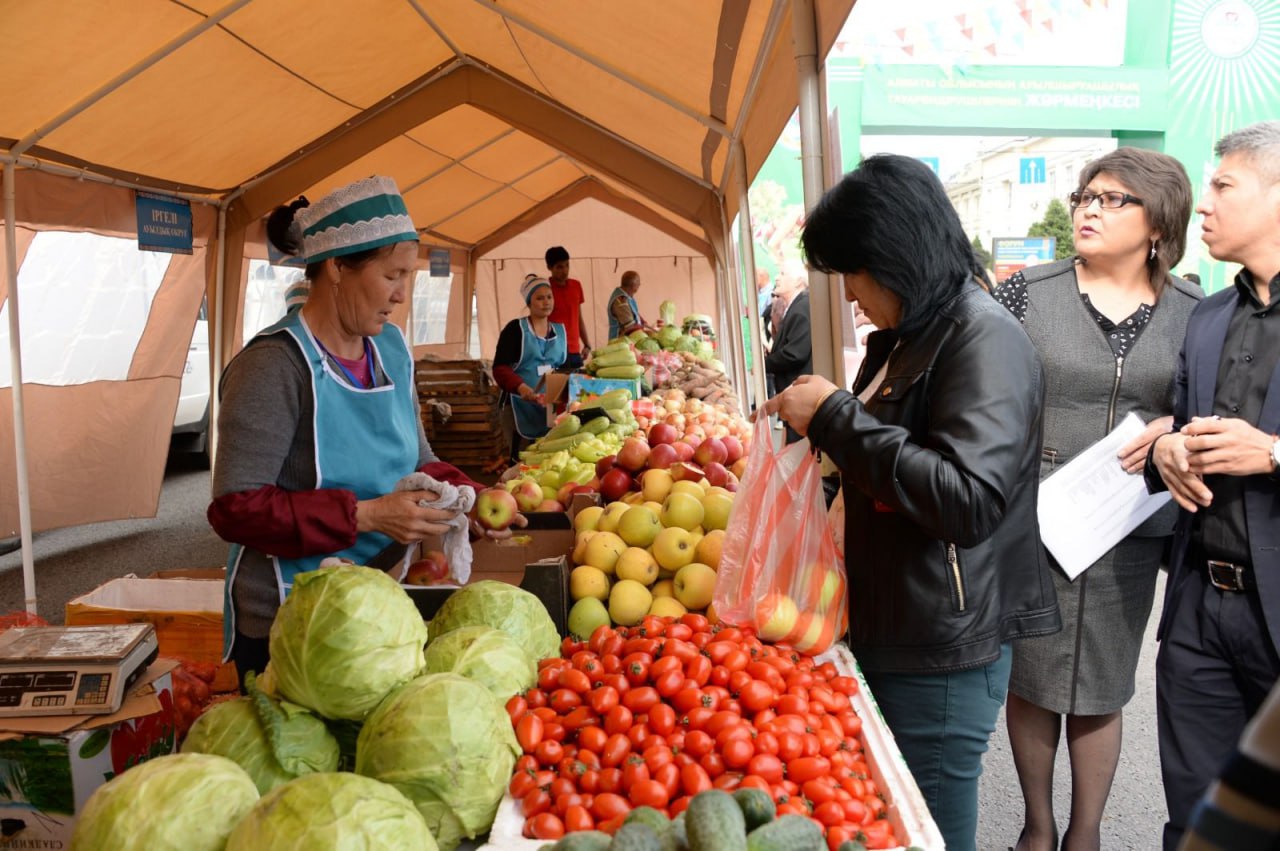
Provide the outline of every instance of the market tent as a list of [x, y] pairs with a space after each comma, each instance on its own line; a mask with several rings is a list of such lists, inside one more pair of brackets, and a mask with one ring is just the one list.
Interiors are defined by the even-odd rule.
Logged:
[[[128, 230], [128, 225], [92, 223], [85, 207], [141, 187], [210, 205], [197, 215], [196, 246], [210, 300], [214, 375], [241, 346], [243, 295], [249, 260], [265, 258], [260, 221], [276, 205], [304, 192], [313, 197], [358, 176], [381, 172], [397, 179], [427, 245], [451, 249], [451, 265], [463, 282], [449, 312], [451, 333], [468, 334], [469, 295], [475, 290], [475, 248], [504, 238], [560, 209], [575, 185], [592, 185], [607, 204], [680, 240], [700, 244], [714, 267], [719, 311], [735, 311], [727, 230], [747, 185], [797, 105], [801, 77], [831, 46], [854, 0], [804, 0], [620, 3], [609, 0], [432, 0], [126, 0], [100, 5], [54, 0], [40, 3], [5, 3], [0, 41], [0, 138], [6, 170], [5, 201], [29, 195], [5, 217], [8, 227]], [[37, 529], [134, 512], [70, 487], [93, 453], [122, 488], [158, 491], [158, 483], [139, 476], [134, 459], [164, 454], [155, 428], [111, 429], [77, 446], [26, 446], [5, 420], [0, 439], [31, 457], [30, 526]], [[179, 328], [191, 326], [201, 281], [184, 278], [184, 297], [158, 301], [138, 348], [152, 353], [126, 381], [159, 379], [143, 407], [157, 423], [172, 409], [185, 346]], [[126, 389], [50, 386], [28, 399], [27, 432], [79, 410], [101, 414], [91, 395]], [[52, 195], [86, 199], [63, 218], [42, 208], [46, 197], [23, 184], [32, 170], [61, 185]], [[17, 528], [25, 483], [0, 485], [0, 533]], [[25, 407], [6, 386], [0, 408]], [[17, 281], [16, 235], [7, 277]]]

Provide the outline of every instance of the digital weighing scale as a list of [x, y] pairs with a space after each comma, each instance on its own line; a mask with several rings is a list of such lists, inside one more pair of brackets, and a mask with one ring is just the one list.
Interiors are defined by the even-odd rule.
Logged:
[[43, 715], [110, 714], [119, 709], [127, 692], [139, 675], [159, 655], [155, 627], [149, 623], [132, 624], [64, 627], [56, 626], [11, 629], [0, 635], [0, 717]]

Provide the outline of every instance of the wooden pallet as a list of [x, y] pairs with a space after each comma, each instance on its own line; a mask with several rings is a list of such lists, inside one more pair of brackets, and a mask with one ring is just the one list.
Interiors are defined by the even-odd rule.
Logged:
[[[501, 395], [484, 362], [475, 360], [425, 357], [416, 362], [416, 380], [422, 404], [423, 425], [429, 442], [438, 457], [455, 465], [486, 468], [505, 459], [508, 454], [508, 446], [502, 430], [500, 406]], [[450, 409], [446, 418], [433, 402], [445, 403]]]

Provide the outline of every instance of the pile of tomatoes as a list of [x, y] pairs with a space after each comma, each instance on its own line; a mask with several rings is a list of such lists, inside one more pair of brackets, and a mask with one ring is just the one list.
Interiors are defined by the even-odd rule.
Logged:
[[794, 813], [815, 819], [823, 828], [832, 851], [847, 839], [860, 838], [869, 850], [899, 845], [886, 818], [886, 803], [870, 775], [860, 736], [862, 722], [849, 701], [858, 688], [857, 680], [788, 647], [763, 643], [750, 630], [710, 625], [705, 615], [688, 614], [679, 619], [648, 617], [635, 628], [600, 626], [585, 643], [565, 638], [561, 657], [540, 661], [536, 686], [506, 704], [522, 751], [508, 791], [522, 803], [527, 838], [556, 839], [568, 832], [595, 829], [613, 833], [633, 808], [647, 805], [673, 818], [686, 808], [691, 797], [706, 789], [760, 788], [774, 797], [779, 815]]

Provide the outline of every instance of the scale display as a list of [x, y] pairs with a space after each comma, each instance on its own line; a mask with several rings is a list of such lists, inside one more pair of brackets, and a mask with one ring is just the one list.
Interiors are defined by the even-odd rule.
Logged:
[[118, 711], [129, 686], [159, 652], [154, 627], [148, 623], [71, 627], [43, 627], [12, 629], [0, 636], [0, 715], [103, 714]]

